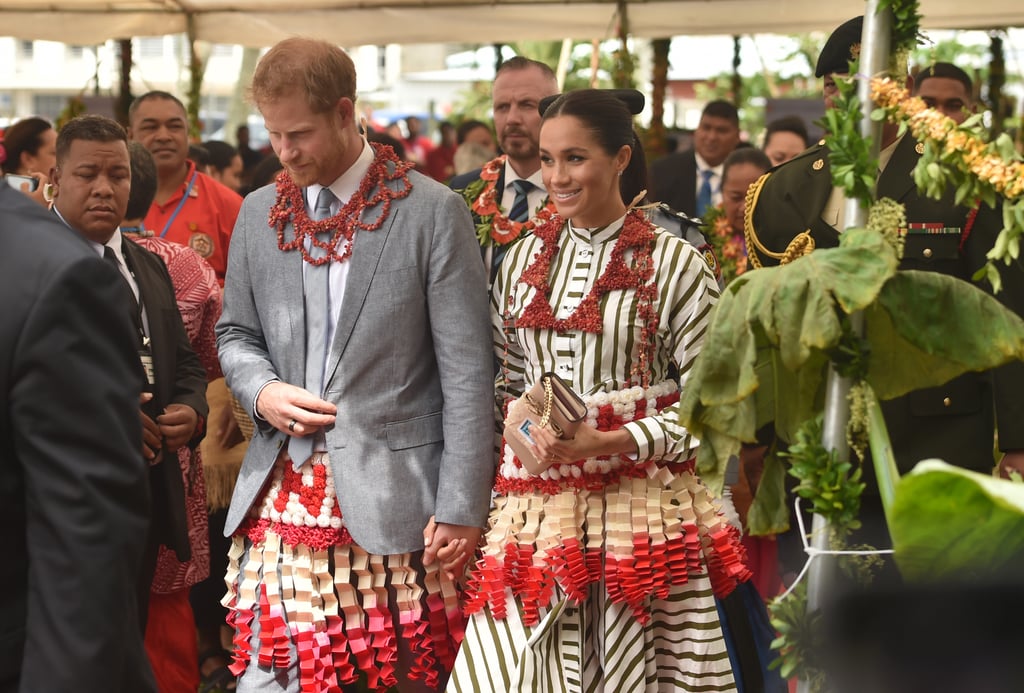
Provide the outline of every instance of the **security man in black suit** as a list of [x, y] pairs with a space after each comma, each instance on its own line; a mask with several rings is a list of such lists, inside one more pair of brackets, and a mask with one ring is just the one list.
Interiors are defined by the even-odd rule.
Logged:
[[137, 625], [135, 592], [150, 513], [148, 468], [139, 454], [141, 427], [137, 412], [143, 377], [135, 347], [134, 329], [126, 313], [109, 309], [129, 299], [125, 283], [79, 236], [72, 234], [41, 206], [0, 179], [0, 278], [5, 303], [0, 315], [0, 388], [5, 404], [0, 415], [0, 517], [6, 549], [0, 568], [0, 691], [152, 692], [156, 690]]
[[207, 412], [205, 371], [189, 343], [176, 302], [173, 287], [164, 262], [156, 255], [123, 238], [118, 227], [125, 214], [130, 186], [130, 165], [126, 133], [120, 125], [106, 117], [85, 115], [63, 126], [57, 140], [57, 163], [53, 176], [55, 213], [73, 230], [80, 234], [100, 257], [115, 265], [132, 292], [127, 304], [110, 308], [127, 312], [135, 329], [137, 353], [147, 375], [146, 400], [141, 409], [143, 436], [142, 455], [149, 463], [153, 509], [142, 573], [138, 584], [139, 616], [144, 629], [148, 600], [159, 544], [169, 547], [183, 562], [190, 557], [183, 482], [176, 452], [183, 444], [194, 448], [202, 439]]

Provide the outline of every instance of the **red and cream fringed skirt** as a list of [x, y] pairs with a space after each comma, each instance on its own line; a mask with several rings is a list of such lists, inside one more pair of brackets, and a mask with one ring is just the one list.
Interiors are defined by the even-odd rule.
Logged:
[[[610, 602], [626, 606], [641, 625], [650, 619], [650, 599], [664, 599], [672, 588], [686, 585], [692, 576], [708, 576], [715, 596], [724, 597], [750, 576], [738, 531], [725, 520], [707, 488], [693, 474], [693, 460], [681, 463], [649, 462], [638, 464], [625, 457], [597, 458], [551, 468], [538, 477], [527, 474], [507, 444], [495, 485], [496, 495], [482, 554], [471, 574], [466, 612], [472, 614], [486, 607], [497, 620], [506, 616], [511, 596], [525, 626], [537, 624], [540, 610], [550, 605], [556, 592], [579, 604], [593, 585], [602, 584]], [[675, 383], [669, 381], [644, 390], [638, 387], [587, 397], [589, 425], [611, 431], [679, 400]]]
[[337, 692], [341, 685], [355, 683], [363, 671], [371, 689], [386, 690], [395, 685], [399, 639], [408, 644], [415, 661], [410, 677], [436, 688], [441, 671], [450, 672], [465, 628], [456, 586], [434, 565], [425, 568], [412, 554], [382, 556], [368, 553], [352, 542], [338, 509], [327, 454], [316, 453], [296, 472], [288, 455], [279, 456], [264, 500], [234, 537], [226, 580], [229, 589], [222, 603], [229, 609], [228, 623], [235, 628], [232, 672], [238, 677], [252, 664], [275, 670], [287, 670], [296, 666], [302, 693]]

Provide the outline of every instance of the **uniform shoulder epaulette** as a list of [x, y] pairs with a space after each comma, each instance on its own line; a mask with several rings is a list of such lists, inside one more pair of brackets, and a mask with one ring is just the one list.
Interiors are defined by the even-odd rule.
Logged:
[[648, 215], [650, 220], [694, 247], [700, 253], [719, 284], [719, 288], [723, 288], [722, 269], [712, 246], [702, 230], [702, 221], [672, 208], [667, 203], [660, 203], [651, 209]]
[[769, 169], [769, 172], [775, 172], [781, 168], [809, 157], [818, 157], [827, 156], [827, 154], [822, 154], [823, 150], [827, 151], [825, 144], [825, 140], [821, 139], [815, 144], [809, 147], [802, 152], [796, 155], [793, 159], [774, 166]]
[[668, 205], [667, 203], [662, 202], [657, 204], [657, 207], [660, 211], [678, 221], [682, 225], [700, 227], [702, 223], [700, 219], [692, 217], [683, 212], [676, 210]]

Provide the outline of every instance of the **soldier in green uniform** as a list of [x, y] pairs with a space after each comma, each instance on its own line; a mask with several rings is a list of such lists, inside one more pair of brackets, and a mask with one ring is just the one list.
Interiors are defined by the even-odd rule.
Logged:
[[[994, 467], [994, 433], [999, 430], [1000, 472], [1024, 467], [1024, 363], [1016, 362], [991, 371], [964, 374], [938, 387], [919, 390], [882, 404], [900, 473], [906, 473], [921, 459], [940, 458], [952, 464], [989, 474]], [[941, 200], [930, 199], [917, 191], [911, 174], [924, 148], [908, 133], [899, 137], [896, 125], [883, 125], [876, 197], [888, 197], [905, 205], [908, 225], [902, 268], [940, 272], [968, 281], [986, 261], [985, 257], [1002, 226], [1000, 212], [984, 207], [954, 206], [952, 191]], [[745, 226], [751, 265], [774, 266], [811, 240], [816, 248], [835, 247], [845, 226], [843, 191], [832, 186], [829, 152], [824, 141], [768, 173], [752, 186], [752, 204], [748, 204]], [[859, 48], [863, 18], [858, 17], [840, 26], [829, 38], [817, 62], [816, 76], [824, 79], [824, 97], [828, 108], [835, 93], [835, 75], [848, 73], [848, 63]], [[1024, 314], [1024, 270], [1019, 261], [1000, 267], [1004, 288], [996, 297], [1018, 314]], [[877, 503], [877, 492], [870, 481], [865, 496], [865, 513]]]

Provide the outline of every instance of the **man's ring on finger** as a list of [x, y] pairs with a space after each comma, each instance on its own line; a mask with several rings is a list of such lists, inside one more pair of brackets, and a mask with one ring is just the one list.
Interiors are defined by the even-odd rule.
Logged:
[[288, 425], [288, 430], [293, 433], [297, 422], [295, 419], [291, 419]]

